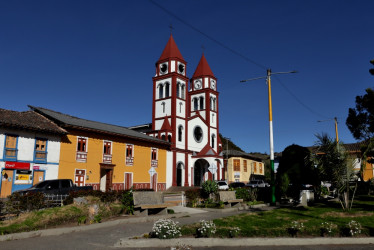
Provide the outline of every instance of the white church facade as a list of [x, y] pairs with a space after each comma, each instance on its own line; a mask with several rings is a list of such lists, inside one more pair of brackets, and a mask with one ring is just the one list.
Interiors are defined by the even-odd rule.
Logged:
[[171, 35], [167, 44], [156, 64], [156, 72], [153, 78], [153, 93], [152, 124], [148, 125], [132, 127], [132, 129], [144, 132], [148, 135], [169, 141], [172, 149], [168, 152], [167, 161], [167, 188], [171, 186], [200, 186], [203, 181], [224, 179], [223, 174], [223, 167], [222, 146], [219, 137], [219, 94], [217, 90], [217, 80], [203, 54], [193, 76], [189, 79], [186, 73], [187, 63], [184, 59]]

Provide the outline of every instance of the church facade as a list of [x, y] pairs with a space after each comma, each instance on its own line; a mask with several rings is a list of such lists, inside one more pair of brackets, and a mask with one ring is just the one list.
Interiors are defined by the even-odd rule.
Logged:
[[198, 65], [191, 79], [186, 75], [187, 63], [184, 59], [171, 35], [160, 57], [156, 63], [155, 74], [153, 81], [152, 125], [146, 133], [151, 136], [171, 142], [171, 150], [168, 154], [167, 173], [167, 187], [174, 186], [200, 186], [203, 181], [209, 180], [218, 180], [222, 179], [223, 158], [221, 152], [221, 143], [219, 137], [219, 108], [218, 104], [219, 96], [217, 89], [217, 81], [203, 53]]

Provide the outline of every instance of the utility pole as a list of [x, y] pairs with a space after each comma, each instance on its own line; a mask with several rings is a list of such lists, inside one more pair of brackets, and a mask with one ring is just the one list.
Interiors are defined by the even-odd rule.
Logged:
[[268, 86], [268, 94], [269, 116], [269, 133], [270, 153], [271, 175], [271, 204], [274, 205], [276, 204], [275, 189], [275, 179], [274, 158], [274, 152], [273, 131], [273, 125], [272, 108], [271, 87], [271, 75], [280, 74], [298, 73], [296, 72], [298, 71], [280, 72], [273, 73], [272, 74], [271, 69], [267, 69], [267, 76], [265, 77], [261, 77], [253, 78], [245, 80], [241, 80], [240, 82], [244, 82], [267, 78], [266, 79], [266, 82]]
[[[226, 141], [226, 164], [225, 175], [227, 174], [228, 168], [228, 141], [231, 139], [227, 137], [223, 137]], [[227, 179], [225, 178], [226, 181], [228, 181], [228, 177]]]
[[335, 117], [330, 119], [324, 120], [319, 120], [316, 122], [322, 122], [334, 120], [335, 126], [335, 127], [336, 143], [339, 144], [338, 129], [337, 123], [338, 125], [337, 117]]

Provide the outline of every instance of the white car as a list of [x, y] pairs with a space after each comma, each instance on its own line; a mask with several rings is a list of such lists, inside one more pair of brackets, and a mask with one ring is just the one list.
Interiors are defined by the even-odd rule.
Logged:
[[226, 181], [217, 181], [219, 191], [220, 190], [228, 190], [229, 188], [229, 187]]
[[249, 182], [246, 186], [253, 188], [268, 187], [270, 187], [270, 184], [267, 183], [262, 180], [253, 180]]

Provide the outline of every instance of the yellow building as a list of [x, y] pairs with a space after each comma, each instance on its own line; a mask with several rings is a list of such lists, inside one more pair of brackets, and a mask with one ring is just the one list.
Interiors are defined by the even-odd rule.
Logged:
[[261, 176], [265, 176], [264, 164], [261, 159], [246, 153], [234, 150], [223, 150], [225, 166], [225, 179], [229, 184], [233, 182], [239, 182], [248, 183], [250, 179], [254, 176], [258, 177]]
[[104, 191], [130, 189], [132, 187], [135, 189], [152, 189], [156, 191], [166, 190], [166, 179], [167, 151], [170, 147], [170, 143], [123, 127], [87, 120], [71, 116], [47, 109], [29, 106], [31, 109], [48, 118], [67, 131], [69, 133], [61, 138], [61, 142], [60, 161], [58, 177], [62, 179], [72, 179], [77, 186], [93, 186], [94, 190], [99, 190]]

